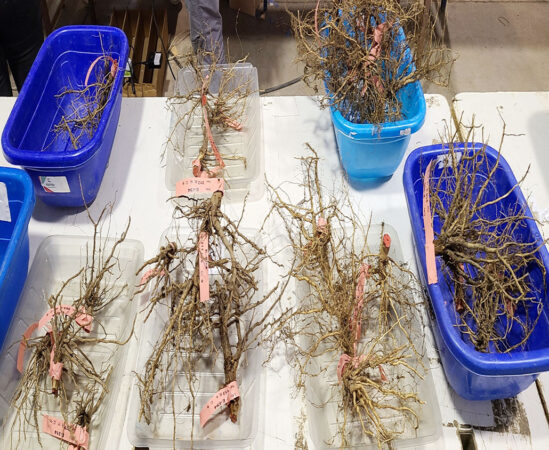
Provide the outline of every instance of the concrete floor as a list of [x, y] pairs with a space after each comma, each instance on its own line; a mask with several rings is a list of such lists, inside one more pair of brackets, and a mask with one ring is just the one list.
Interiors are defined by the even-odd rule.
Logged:
[[[549, 91], [549, 1], [507, 0], [448, 0], [447, 16], [450, 46], [459, 56], [454, 65], [450, 85], [444, 88], [426, 83], [424, 87], [427, 93], [440, 93], [450, 99], [458, 92], [481, 91]], [[295, 63], [296, 49], [289, 24], [289, 16], [284, 10], [270, 6], [263, 21], [232, 10], [228, 7], [228, 0], [220, 0], [227, 53], [232, 61], [247, 56], [249, 62], [258, 68], [260, 89], [278, 85], [302, 74], [302, 66]], [[189, 50], [188, 18], [184, 4], [175, 6], [168, 0], [95, 0], [98, 22], [108, 24], [111, 8], [147, 8], [152, 6], [168, 8], [174, 31], [172, 44], [180, 54]], [[58, 25], [88, 22], [87, 1], [78, 0], [66, 3]], [[300, 82], [270, 95], [311, 95], [314, 91]], [[173, 87], [172, 75], [167, 70], [166, 95], [171, 94]], [[291, 1], [281, 1], [281, 5], [290, 5]], [[172, 63], [174, 71], [178, 68]], [[271, 5], [277, 3], [270, 0]]]

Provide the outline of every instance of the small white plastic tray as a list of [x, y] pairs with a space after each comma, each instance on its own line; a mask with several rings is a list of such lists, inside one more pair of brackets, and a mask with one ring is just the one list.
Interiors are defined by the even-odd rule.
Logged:
[[[13, 427], [15, 412], [9, 405], [21, 376], [16, 368], [17, 355], [19, 343], [24, 332], [33, 323], [39, 320], [49, 308], [46, 300], [49, 295], [57, 292], [63, 283], [77, 272], [86, 262], [86, 258], [91, 252], [93, 240], [87, 237], [69, 236], [50, 236], [43, 241], [36, 254], [17, 309], [0, 356], [0, 448], [6, 449], [13, 448], [33, 450], [39, 448], [36, 431], [28, 425], [23, 430], [17, 425]], [[121, 296], [101, 312], [97, 319], [102, 325], [103, 329], [92, 326], [91, 335], [98, 335], [112, 339], [124, 340], [129, 337], [136, 312], [135, 303], [130, 302], [136, 283], [136, 273], [143, 261], [143, 246], [140, 241], [126, 240], [119, 245], [117, 253], [118, 262], [103, 281], [118, 291], [125, 286]], [[93, 419], [90, 434], [90, 450], [102, 450], [111, 448], [108, 441], [109, 430], [119, 400], [117, 387], [123, 374], [127, 346], [115, 346], [111, 344], [97, 344], [89, 349], [89, 357], [96, 367], [113, 366], [113, 370], [109, 384], [109, 392]], [[66, 286], [63, 292], [62, 304], [71, 304], [80, 291], [80, 278], [78, 277]], [[67, 444], [44, 433], [39, 433], [44, 450], [66, 448]], [[38, 413], [61, 418], [57, 402], [53, 401]], [[114, 243], [115, 239], [105, 239], [100, 241], [101, 253], [108, 252]], [[26, 351], [26, 364], [30, 353]]]
[[[258, 179], [262, 170], [263, 148], [261, 110], [258, 86], [257, 69], [247, 62], [234, 65], [220, 65], [218, 70], [213, 74], [209, 93], [216, 96], [223, 73], [232, 70], [233, 78], [224, 86], [225, 90], [238, 89], [241, 85], [250, 93], [245, 101], [243, 116], [240, 121], [243, 126], [241, 132], [230, 128], [224, 131], [218, 127], [212, 127], [212, 135], [226, 166], [221, 175], [225, 179], [226, 191], [234, 197], [240, 193], [241, 196], [249, 191], [253, 181]], [[166, 188], [174, 193], [176, 183], [182, 179], [192, 177], [192, 162], [197, 156], [203, 141], [202, 119], [202, 108], [196, 108], [190, 116], [181, 120], [189, 111], [191, 106], [189, 102], [181, 104], [171, 104], [172, 114], [169, 138], [166, 149]], [[196, 81], [194, 71], [188, 68], [181, 69], [178, 75], [176, 94], [186, 95], [195, 88]]]
[[[204, 354], [197, 365], [196, 379], [192, 386], [195, 397], [194, 425], [191, 404], [192, 399], [187, 378], [183, 371], [174, 373], [172, 378], [168, 378], [166, 386], [174, 382], [175, 389], [171, 392], [164, 392], [152, 407], [152, 420], [150, 426], [143, 420], [139, 421], [140, 397], [137, 382], [133, 383], [130, 398], [130, 407], [127, 425], [130, 443], [137, 447], [148, 447], [152, 449], [185, 449], [190, 448], [201, 449], [224, 448], [240, 449], [250, 446], [256, 436], [261, 408], [264, 401], [264, 373], [262, 366], [264, 355], [260, 348], [255, 347], [247, 352], [241, 360], [237, 373], [237, 381], [240, 393], [240, 408], [237, 423], [232, 423], [225, 410], [219, 412], [201, 429], [199, 415], [202, 408], [208, 401], [224, 384], [223, 357], [219, 354], [216, 359]], [[169, 316], [169, 307], [167, 303], [156, 305], [150, 317], [142, 326], [138, 338], [139, 351], [136, 364], [135, 373], [141, 374]], [[180, 246], [195, 239], [196, 233], [187, 228], [181, 229], [172, 226], [163, 235], [159, 246], [164, 246], [171, 242], [175, 242]], [[263, 283], [266, 278], [264, 270], [256, 273], [259, 285], [256, 294], [260, 299], [265, 291]], [[244, 228], [243, 233], [251, 238], [257, 235], [257, 231]], [[218, 274], [215, 269], [210, 269], [210, 283]], [[144, 295], [144, 302], [148, 301], [148, 295]], [[193, 437], [192, 444], [190, 438], [192, 428]], [[255, 238], [256, 243], [260, 243], [260, 239]]]
[[[338, 431], [343, 419], [341, 408], [341, 390], [338, 382], [336, 369], [341, 355], [327, 353], [311, 361], [310, 372], [320, 374], [306, 379], [306, 409], [309, 434], [317, 450], [340, 448], [340, 441]], [[398, 429], [403, 431], [391, 444], [397, 448], [421, 446], [437, 440], [441, 433], [441, 419], [433, 381], [426, 358], [424, 358], [423, 364], [427, 371], [423, 379], [410, 375], [409, 371], [389, 366], [383, 369], [388, 379], [398, 379], [398, 386], [417, 392], [420, 399], [426, 403], [421, 405], [410, 403], [419, 420], [418, 428], [413, 428], [408, 421], [403, 420], [402, 414], [392, 410], [379, 411], [382, 416], [382, 422], [390, 429]], [[347, 430], [348, 448], [377, 449], [378, 445], [375, 439], [364, 434], [358, 421], [356, 423], [348, 417]], [[389, 234], [391, 238], [390, 257], [397, 261], [402, 261], [401, 245], [395, 228], [385, 223], [382, 231]], [[366, 244], [374, 255], [379, 249], [382, 230], [381, 225], [373, 224], [369, 228]], [[412, 323], [412, 334], [417, 346], [421, 345], [424, 333], [421, 327], [419, 315]], [[304, 298], [309, 294], [309, 287], [304, 283], [297, 283], [297, 297]], [[363, 326], [363, 336], [360, 342], [367, 342], [372, 334]], [[359, 246], [363, 245], [363, 236], [355, 235], [355, 243]], [[417, 352], [425, 354], [425, 347], [419, 347]], [[378, 371], [372, 371], [372, 377], [379, 377]], [[403, 335], [401, 345], [407, 344]], [[372, 310], [372, 317], [376, 317], [376, 312]]]

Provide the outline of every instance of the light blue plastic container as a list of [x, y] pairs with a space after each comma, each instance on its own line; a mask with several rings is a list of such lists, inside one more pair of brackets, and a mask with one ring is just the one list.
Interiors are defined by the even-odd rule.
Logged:
[[398, 97], [402, 104], [403, 119], [395, 122], [385, 123], [378, 125], [353, 123], [345, 119], [339, 111], [332, 108], [331, 115], [342, 164], [350, 178], [359, 179], [380, 179], [390, 177], [400, 164], [410, 140], [411, 134], [417, 132], [425, 122], [426, 106], [421, 83], [417, 81], [406, 86], [399, 91]]
[[[331, 108], [331, 115], [342, 164], [349, 177], [358, 180], [386, 179], [390, 178], [401, 162], [412, 134], [418, 131], [424, 123], [426, 111], [426, 106], [423, 92], [420, 82], [416, 81], [405, 86], [397, 92], [397, 98], [401, 102], [402, 120], [373, 125], [369, 123], [355, 123], [348, 120], [336, 108]], [[400, 26], [396, 33], [391, 53], [396, 59], [402, 61], [399, 71], [412, 72], [416, 68], [412, 63], [412, 53], [406, 44], [405, 33]], [[327, 94], [331, 92], [326, 88]]]

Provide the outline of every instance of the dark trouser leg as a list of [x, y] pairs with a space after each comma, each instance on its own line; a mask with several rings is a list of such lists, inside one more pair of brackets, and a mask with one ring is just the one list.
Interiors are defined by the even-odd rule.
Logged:
[[186, 3], [190, 19], [190, 35], [193, 49], [196, 53], [202, 51], [210, 54], [204, 56], [204, 63], [207, 64], [211, 62], [210, 55], [215, 55], [218, 63], [225, 63], [225, 58], [222, 29], [222, 19], [219, 10], [219, 0], [186, 0]]
[[43, 41], [43, 36], [41, 20], [40, 4], [39, 0], [0, 0], [0, 45], [3, 50], [4, 56], [8, 63], [18, 89], [20, 91], [28, 73], [40, 48]]
[[7, 96], [12, 96], [12, 92], [7, 63], [2, 49], [0, 46], [0, 96], [4, 97]]

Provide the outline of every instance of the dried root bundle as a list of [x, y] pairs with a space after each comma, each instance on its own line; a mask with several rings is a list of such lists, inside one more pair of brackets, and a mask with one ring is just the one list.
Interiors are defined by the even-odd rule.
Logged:
[[[90, 66], [82, 86], [70, 86], [55, 96], [62, 112], [60, 119], [53, 127], [52, 131], [54, 138], [44, 151], [58, 139], [69, 140], [74, 150], [81, 148], [93, 137], [97, 129], [111, 93], [118, 68], [118, 61], [105, 54], [96, 59]], [[95, 80], [90, 84], [88, 80]]]
[[[223, 133], [232, 130], [239, 132], [243, 129], [242, 121], [245, 115], [248, 99], [252, 92], [251, 80], [244, 77], [238, 69], [240, 61], [229, 65], [219, 65], [214, 54], [207, 54], [207, 59], [212, 61], [208, 66], [199, 65], [199, 61], [205, 60], [202, 52], [199, 56], [191, 54], [185, 58], [185, 64], [190, 70], [191, 76], [180, 77], [177, 94], [169, 99], [169, 104], [176, 118], [175, 122], [168, 140], [174, 150], [188, 157], [197, 158], [193, 162], [193, 173], [196, 177], [203, 171], [210, 177], [223, 177], [224, 160], [242, 160], [246, 167], [246, 158], [242, 155], [233, 154], [225, 149], [217, 147], [223, 139]], [[183, 142], [178, 142], [179, 134], [183, 134]], [[190, 150], [191, 154], [185, 155]]]
[[[224, 380], [221, 389], [241, 380], [240, 373], [246, 352], [265, 339], [265, 332], [275, 326], [283, 318], [271, 318], [271, 313], [280, 300], [281, 294], [277, 285], [265, 293], [260, 287], [264, 263], [270, 258], [263, 247], [240, 228], [240, 220], [234, 221], [220, 209], [222, 194], [216, 191], [211, 198], [176, 209], [176, 220], [187, 222], [190, 235], [187, 239], [166, 242], [156, 257], [146, 262], [142, 269], [150, 268], [143, 289], [148, 285], [151, 292], [147, 305], [146, 321], [153, 311], [164, 311], [166, 321], [141, 374], [137, 376], [140, 395], [140, 418], [149, 424], [153, 420], [154, 406], [165, 392], [173, 394], [174, 390], [190, 391], [188, 411], [192, 410], [193, 424], [190, 439], [193, 439], [195, 407], [201, 409], [206, 405], [197, 403], [194, 389], [199, 372], [212, 371], [219, 357], [222, 361]], [[233, 423], [238, 421], [241, 398], [235, 398], [228, 403], [228, 416]], [[174, 377], [174, 373], [184, 373], [185, 379], [182, 387]], [[209, 294], [204, 298], [204, 282]]]
[[[27, 431], [36, 431], [38, 435], [38, 445], [42, 446], [41, 434], [45, 433], [44, 416], [56, 410], [61, 416], [53, 419], [63, 421], [71, 432], [71, 438], [80, 443], [87, 442], [89, 434], [96, 414], [109, 390], [109, 381], [113, 368], [112, 362], [107, 358], [99, 361], [91, 355], [96, 352], [113, 355], [117, 348], [126, 343], [113, 338], [102, 322], [103, 311], [123, 296], [129, 287], [125, 284], [121, 285], [120, 275], [116, 275], [118, 264], [117, 253], [126, 236], [128, 227], [117, 240], [108, 244], [102, 243], [101, 234], [103, 218], [109, 212], [106, 207], [97, 221], [92, 220], [94, 227], [94, 236], [87, 250], [86, 265], [71, 277], [63, 282], [57, 291], [46, 298], [49, 313], [27, 330], [21, 344], [20, 351], [29, 354], [19, 383], [12, 401], [16, 414], [12, 427], [12, 439], [17, 438], [19, 442], [26, 437]], [[11, 442], [15, 449], [19, 443]]]
[[[418, 327], [412, 324], [417, 318], [418, 299], [422, 298], [416, 278], [410, 271], [391, 256], [391, 237], [382, 225], [377, 243], [371, 249], [366, 242], [370, 226], [365, 227], [351, 208], [349, 213], [344, 212], [340, 205], [350, 206], [349, 199], [324, 198], [318, 175], [318, 159], [316, 155], [302, 159], [305, 198], [297, 204], [288, 202], [278, 189], [270, 189], [275, 209], [283, 220], [295, 259], [290, 275], [298, 282], [298, 304], [288, 324], [282, 331], [285, 340], [294, 350], [299, 385], [304, 387], [311, 402], [325, 411], [317, 413], [327, 418], [326, 424], [338, 422], [337, 428], [331, 430], [330, 444], [344, 448], [366, 442], [376, 443], [380, 447], [387, 445], [401, 433], [418, 427], [418, 409], [422, 403], [416, 387], [424, 372], [422, 363], [423, 339]], [[332, 422], [329, 410], [332, 404], [336, 416]]]
[[316, 91], [318, 82], [325, 85], [328, 92], [322, 102], [339, 110], [346, 119], [352, 122], [378, 124], [400, 120], [403, 116], [400, 90], [411, 83], [425, 79], [442, 85], [447, 84], [453, 57], [448, 50], [437, 44], [429, 14], [422, 1], [414, 0], [404, 3], [393, 0], [343, 0], [330, 2], [325, 8], [318, 5], [314, 10], [292, 16], [292, 24], [298, 45], [298, 60], [305, 64], [304, 81]]
[[[472, 143], [472, 128], [466, 138], [465, 151], [456, 147], [457, 135], [450, 136], [447, 156], [435, 167], [429, 168], [438, 172], [430, 180], [430, 205], [435, 222], [434, 252], [442, 261], [444, 274], [454, 298], [455, 309], [460, 316], [459, 323], [461, 332], [468, 335], [477, 350], [484, 352], [494, 351], [507, 352], [524, 347], [534, 329], [543, 310], [541, 299], [545, 296], [545, 269], [538, 252], [540, 246], [528, 230], [528, 222], [534, 220], [526, 215], [525, 206], [509, 200], [510, 193], [517, 189], [524, 178], [504, 192], [499, 189], [497, 179], [501, 175], [500, 154], [494, 163], [487, 157], [486, 145]], [[535, 270], [541, 271], [543, 281], [535, 282], [530, 275]]]

